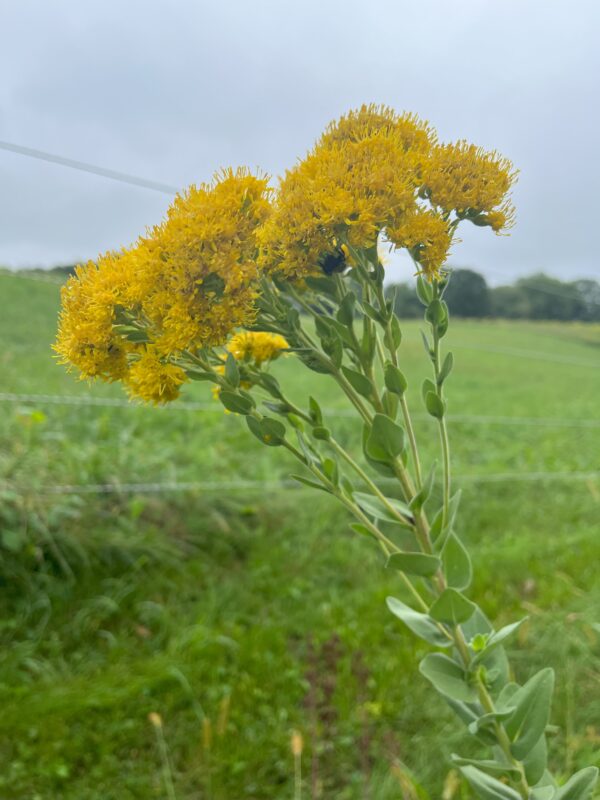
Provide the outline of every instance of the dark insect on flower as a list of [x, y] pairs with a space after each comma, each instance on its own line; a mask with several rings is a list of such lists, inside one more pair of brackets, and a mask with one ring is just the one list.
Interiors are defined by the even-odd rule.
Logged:
[[320, 257], [318, 262], [323, 271], [327, 275], [331, 275], [337, 272], [343, 272], [346, 267], [346, 256], [341, 248], [337, 248], [334, 252], [324, 254]]

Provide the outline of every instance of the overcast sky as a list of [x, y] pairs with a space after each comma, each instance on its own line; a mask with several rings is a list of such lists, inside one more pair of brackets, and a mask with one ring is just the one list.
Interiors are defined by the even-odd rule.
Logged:
[[[2, 6], [0, 37], [0, 139], [179, 186], [208, 179], [220, 166], [248, 164], [278, 175], [309, 148], [326, 123], [351, 107], [373, 101], [416, 112], [436, 126], [442, 139], [465, 138], [508, 155], [522, 172], [514, 197], [519, 215], [511, 238], [496, 237], [487, 229], [463, 228], [463, 242], [455, 247], [453, 263], [478, 268], [495, 284], [540, 269], [564, 278], [599, 276], [600, 266], [597, 243], [600, 176], [598, 152], [600, 4], [595, 0], [359, 0], [219, 0], [118, 0], [23, 0]], [[0, 151], [0, 264], [15, 266], [71, 263], [132, 242], [145, 226], [158, 222], [169, 202], [169, 196]]]

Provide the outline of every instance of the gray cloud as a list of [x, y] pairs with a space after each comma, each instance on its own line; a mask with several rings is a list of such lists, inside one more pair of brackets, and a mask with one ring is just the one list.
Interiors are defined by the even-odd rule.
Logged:
[[[507, 0], [501, 4], [479, 0], [364, 1], [308, 0], [298, 3], [264, 0], [211, 3], [201, 0], [90, 2], [30, 0], [4, 8], [0, 54], [0, 138], [176, 185], [205, 180], [222, 165], [247, 163], [278, 175], [305, 152], [328, 120], [363, 102], [375, 101], [416, 112], [432, 121], [443, 139], [464, 138], [506, 153], [522, 171], [515, 195], [519, 223], [510, 238], [493, 237], [488, 230], [465, 229], [453, 261], [482, 269], [494, 283], [541, 268], [554, 274], [573, 277], [597, 274], [595, 190], [600, 178], [599, 160], [596, 155], [600, 8], [595, 1]], [[0, 263], [15, 265], [68, 262], [128, 243], [164, 213], [168, 197], [0, 151]], [[394, 270], [407, 271], [400, 260]]]

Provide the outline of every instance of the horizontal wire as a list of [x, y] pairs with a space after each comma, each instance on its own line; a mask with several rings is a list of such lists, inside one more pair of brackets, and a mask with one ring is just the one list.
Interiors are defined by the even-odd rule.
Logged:
[[[171, 185], [92, 164], [88, 162], [84, 162], [33, 148], [0, 140], [0, 148], [9, 152], [92, 174], [139, 187], [172, 195], [177, 193], [181, 189]], [[546, 287], [532, 286], [527, 285], [526, 289], [553, 295], [571, 300], [582, 300], [582, 298], [572, 294], [553, 290]], [[595, 305], [600, 305], [600, 302], [591, 298], [586, 298], [586, 302]], [[497, 275], [505, 276], [497, 270], [490, 270]]]
[[56, 164], [76, 170], [93, 174], [120, 182], [171, 195], [175, 194], [179, 191], [177, 187], [114, 170], [87, 163], [28, 147], [8, 142], [0, 141], [0, 149], [21, 155]]
[[[137, 410], [150, 408], [154, 411], [197, 411], [223, 414], [223, 408], [217, 403], [184, 401], [165, 406], [152, 407], [120, 398], [102, 398], [91, 395], [61, 395], [0, 392], [0, 402], [19, 403], [35, 403], [51, 405], [65, 405], [97, 407], [111, 407]], [[449, 421], [459, 423], [510, 425], [600, 428], [600, 418], [571, 418], [497, 416], [458, 414], [448, 416]], [[327, 408], [323, 410], [326, 415], [332, 417], [353, 417], [356, 413], [351, 409], [341, 409]], [[423, 413], [414, 413], [413, 417], [420, 420], [430, 420], [430, 415]]]
[[546, 361], [590, 368], [595, 369], [600, 368], [600, 359], [595, 362], [540, 351], [506, 347], [491, 345], [467, 344], [452, 341], [450, 345], [452, 348], [472, 350], [495, 353], [523, 358]]
[[[49, 495], [80, 494], [127, 494], [193, 491], [278, 490], [301, 489], [297, 482], [289, 480], [274, 481], [240, 480], [226, 481], [199, 481], [183, 482], [173, 481], [140, 483], [74, 484], [45, 485], [34, 487], [13, 486], [8, 483], [4, 488], [19, 494], [31, 493]], [[455, 476], [455, 480], [480, 483], [493, 482], [505, 482], [561, 480], [592, 480], [600, 478], [600, 471], [572, 471], [544, 472], [540, 471], [527, 473], [516, 472], [480, 474], [460, 474]]]

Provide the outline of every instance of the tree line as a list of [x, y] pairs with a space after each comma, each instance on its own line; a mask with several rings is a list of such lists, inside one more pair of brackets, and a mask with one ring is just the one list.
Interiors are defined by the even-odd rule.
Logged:
[[[591, 279], [584, 279], [567, 282], [540, 273], [519, 279], [511, 285], [490, 287], [482, 275], [472, 269], [452, 269], [452, 275], [444, 296], [450, 311], [454, 316], [470, 318], [492, 317], [514, 319], [600, 322], [600, 283]], [[415, 294], [414, 287], [407, 283], [388, 285], [388, 296], [395, 296], [395, 311], [401, 318], [422, 317], [422, 306]]]

